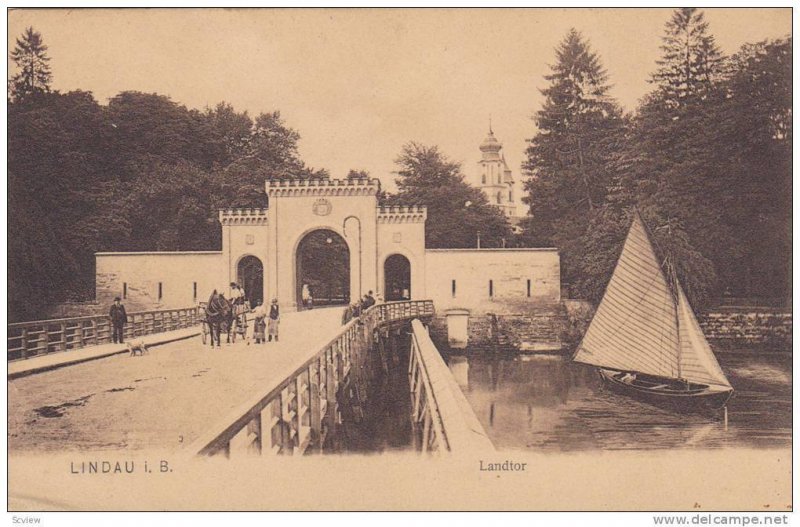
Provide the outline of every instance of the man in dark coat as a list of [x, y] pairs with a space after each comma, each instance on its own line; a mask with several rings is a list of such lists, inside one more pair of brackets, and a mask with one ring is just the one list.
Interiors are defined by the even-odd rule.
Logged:
[[112, 339], [114, 343], [123, 343], [123, 328], [127, 320], [127, 315], [124, 307], [121, 303], [120, 297], [115, 297], [114, 302], [110, 309], [109, 316], [112, 322], [113, 330]]
[[372, 306], [375, 305], [376, 301], [373, 295], [373, 291], [370, 290], [365, 298], [365, 309], [367, 309]]

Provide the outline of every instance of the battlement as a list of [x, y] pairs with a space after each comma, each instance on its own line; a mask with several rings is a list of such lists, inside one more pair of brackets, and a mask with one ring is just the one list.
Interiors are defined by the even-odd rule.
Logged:
[[427, 208], [423, 206], [383, 206], [377, 208], [377, 219], [378, 223], [424, 223], [427, 217]]
[[330, 196], [363, 196], [376, 195], [380, 187], [379, 179], [375, 178], [354, 178], [345, 180], [337, 179], [313, 179], [269, 180], [265, 182], [266, 193], [271, 197]]
[[222, 225], [266, 225], [268, 221], [267, 212], [267, 208], [244, 208], [242, 209], [223, 209], [219, 210], [219, 220]]

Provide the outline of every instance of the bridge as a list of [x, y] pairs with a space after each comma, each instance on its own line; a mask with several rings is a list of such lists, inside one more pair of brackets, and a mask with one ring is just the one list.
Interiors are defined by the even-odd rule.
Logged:
[[256, 345], [242, 340], [214, 349], [202, 344], [196, 312], [193, 308], [133, 314], [128, 336], [149, 340], [152, 352], [142, 357], [130, 357], [122, 346], [110, 344], [106, 320], [87, 317], [9, 325], [9, 449], [14, 453], [73, 450], [122, 449], [161, 449], [181, 451], [189, 455], [297, 454], [341, 451], [343, 431], [356, 431], [370, 400], [381, 397], [379, 378], [393, 368], [407, 368], [415, 448], [420, 451], [463, 452], [493, 448], [426, 332], [425, 325], [433, 314], [432, 301], [404, 301], [375, 305], [357, 318], [343, 324], [341, 307], [287, 313], [282, 317], [280, 342]]

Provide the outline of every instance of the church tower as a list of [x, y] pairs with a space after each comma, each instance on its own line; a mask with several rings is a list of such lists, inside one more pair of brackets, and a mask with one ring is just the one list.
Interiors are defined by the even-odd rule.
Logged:
[[514, 193], [514, 179], [504, 157], [501, 153], [502, 145], [495, 137], [490, 123], [488, 136], [484, 139], [479, 148], [482, 153], [482, 158], [478, 163], [478, 180], [476, 186], [482, 190], [488, 199], [489, 203], [500, 208], [508, 218], [516, 216], [516, 197]]

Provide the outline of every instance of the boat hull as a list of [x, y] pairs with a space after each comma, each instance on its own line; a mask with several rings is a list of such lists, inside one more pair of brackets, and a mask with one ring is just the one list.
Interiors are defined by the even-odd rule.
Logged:
[[630, 375], [624, 372], [599, 368], [598, 372], [605, 385], [616, 393], [629, 396], [644, 402], [675, 411], [684, 412], [700, 412], [717, 410], [724, 407], [732, 394], [733, 390], [729, 388], [719, 387], [699, 384], [681, 385], [678, 381], [637, 374], [634, 380]]

